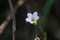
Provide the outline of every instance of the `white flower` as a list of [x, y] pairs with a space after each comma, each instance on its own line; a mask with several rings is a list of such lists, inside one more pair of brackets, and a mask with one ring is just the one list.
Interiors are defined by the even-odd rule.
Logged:
[[38, 13], [36, 11], [32, 14], [33, 13], [27, 13], [27, 19], [26, 17], [25, 21], [30, 23], [31, 24], [37, 24], [37, 20], [39, 19]]

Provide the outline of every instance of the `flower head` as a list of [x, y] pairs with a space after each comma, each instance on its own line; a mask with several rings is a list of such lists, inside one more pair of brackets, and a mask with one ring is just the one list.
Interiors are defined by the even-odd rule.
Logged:
[[37, 24], [37, 20], [39, 19], [38, 13], [36, 12], [32, 13], [34, 14], [30, 13], [27, 13], [27, 19], [26, 17], [25, 21], [30, 23], [31, 24]]

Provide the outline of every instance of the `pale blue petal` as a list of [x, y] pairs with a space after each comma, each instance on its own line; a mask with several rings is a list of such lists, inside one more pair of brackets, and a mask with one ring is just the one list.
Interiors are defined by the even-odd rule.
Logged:
[[30, 24], [33, 24], [35, 22], [30, 21]]
[[30, 18], [31, 19], [33, 15], [31, 14], [33, 13], [27, 13], [28, 18]]
[[37, 12], [34, 12], [33, 17], [34, 17], [36, 21], [37, 19], [38, 21], [39, 17]]
[[33, 14], [33, 16], [35, 16], [39, 14], [35, 11]]
[[34, 20], [38, 20], [39, 18], [39, 16], [32, 16], [36, 19]]
[[30, 18], [26, 18], [25, 20], [26, 22], [30, 22], [32, 20]]
[[30, 18], [26, 18], [25, 21], [31, 23], [29, 24], [33, 24], [33, 23]]

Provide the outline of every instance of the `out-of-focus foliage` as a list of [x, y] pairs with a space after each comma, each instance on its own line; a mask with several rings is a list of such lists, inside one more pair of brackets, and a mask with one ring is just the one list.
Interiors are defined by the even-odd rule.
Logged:
[[2, 34], [0, 36], [0, 40], [12, 40], [12, 20], [10, 20], [7, 26], [4, 30]]

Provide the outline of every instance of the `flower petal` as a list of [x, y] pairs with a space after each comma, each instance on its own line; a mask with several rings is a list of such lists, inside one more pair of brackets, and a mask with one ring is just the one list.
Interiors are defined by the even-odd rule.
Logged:
[[30, 21], [30, 24], [33, 24], [35, 22]]
[[33, 21], [29, 18], [26, 18], [25, 21], [31, 23], [29, 24], [33, 24], [35, 22], [31, 22]]
[[39, 18], [39, 16], [34, 16], [35, 20], [38, 20]]
[[35, 16], [39, 14], [35, 11], [33, 14], [33, 16]]
[[25, 20], [26, 22], [30, 22], [32, 20], [30, 18], [26, 18]]
[[36, 12], [34, 12], [33, 16], [37, 21], [39, 18], [38, 13]]
[[32, 19], [30, 18], [32, 18], [32, 13], [27, 13], [28, 18]]

